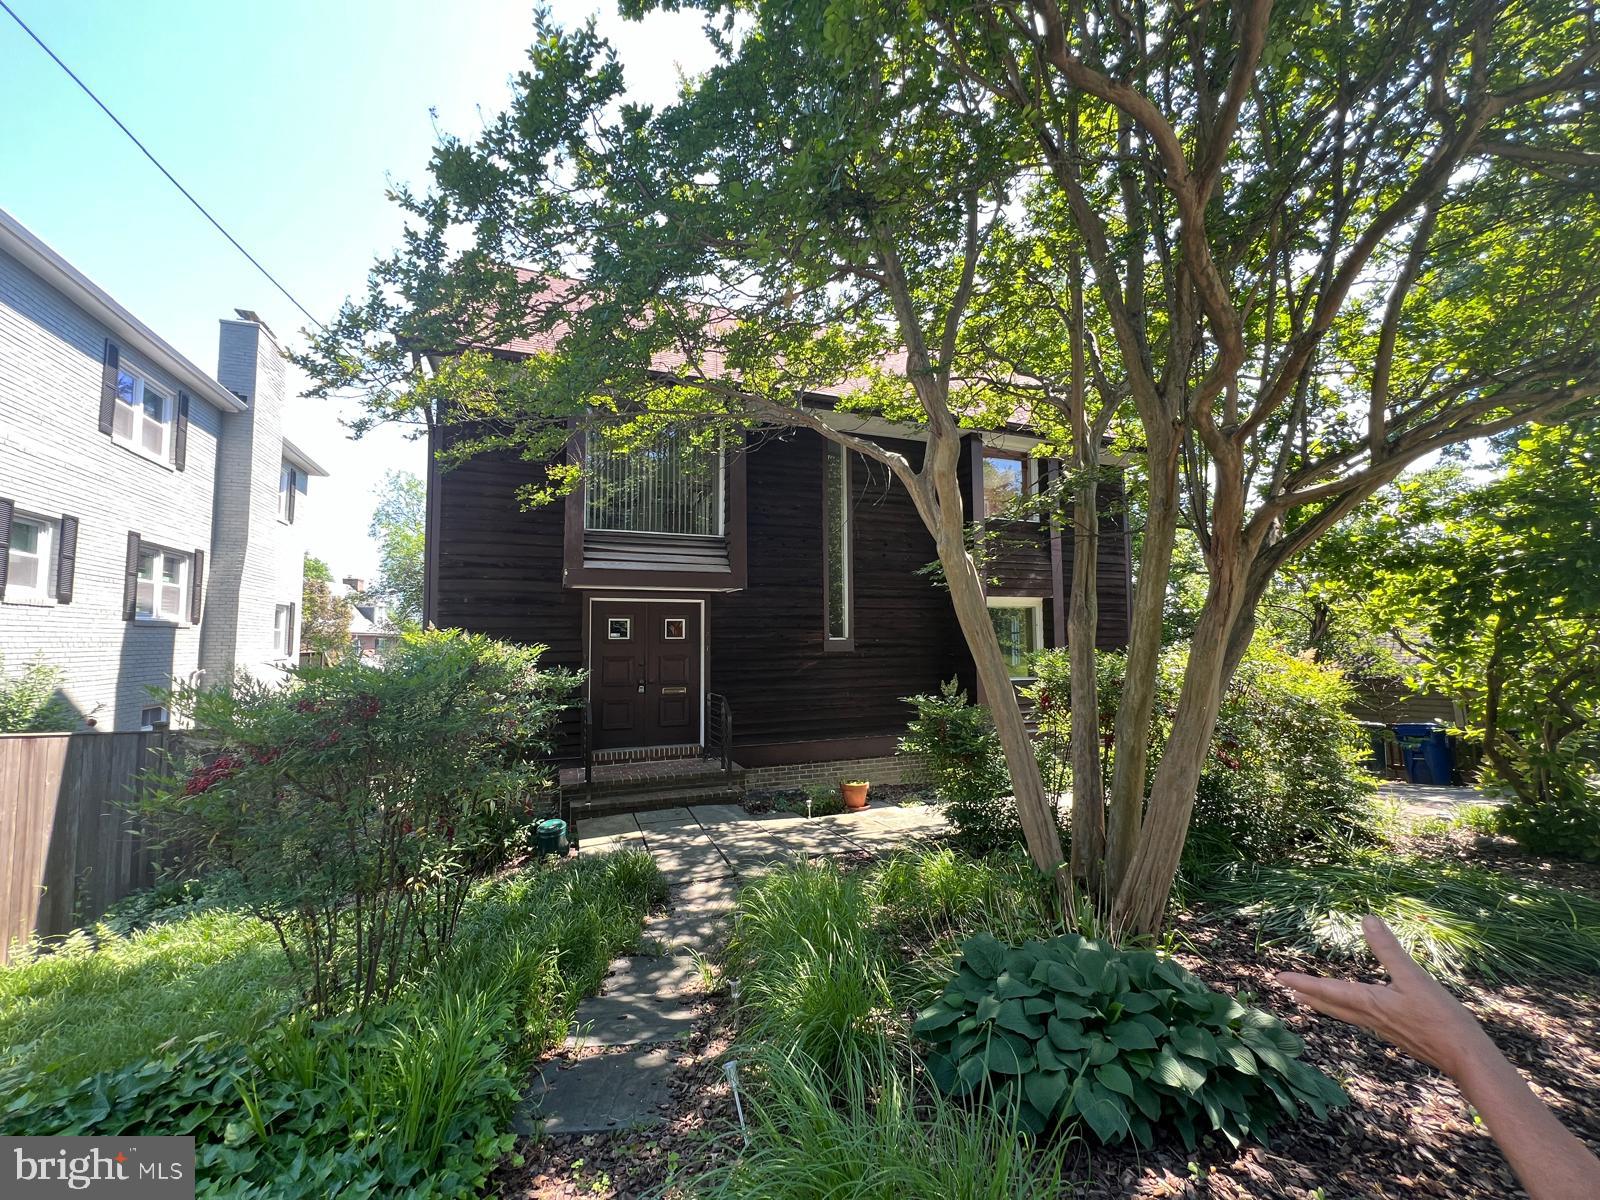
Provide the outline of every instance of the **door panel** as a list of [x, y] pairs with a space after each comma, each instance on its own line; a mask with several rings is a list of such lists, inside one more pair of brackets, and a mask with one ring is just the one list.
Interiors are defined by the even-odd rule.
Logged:
[[590, 632], [591, 700], [596, 748], [627, 748], [669, 744], [694, 744], [700, 741], [702, 650], [699, 605], [680, 601], [597, 601], [593, 601]]

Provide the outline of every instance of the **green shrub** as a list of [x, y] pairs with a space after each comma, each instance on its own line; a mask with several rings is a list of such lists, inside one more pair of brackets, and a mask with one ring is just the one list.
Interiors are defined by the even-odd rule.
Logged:
[[1568, 779], [1565, 786], [1552, 789], [1546, 799], [1533, 803], [1514, 799], [1496, 812], [1496, 830], [1513, 838], [1526, 850], [1537, 855], [1572, 858], [1588, 862], [1600, 862], [1600, 788], [1592, 778]]
[[912, 1029], [932, 1046], [929, 1071], [943, 1093], [994, 1102], [1036, 1134], [1059, 1122], [1108, 1144], [1131, 1139], [1148, 1148], [1159, 1131], [1174, 1128], [1191, 1148], [1204, 1130], [1215, 1130], [1235, 1146], [1305, 1108], [1320, 1117], [1346, 1097], [1330, 1079], [1298, 1059], [1304, 1044], [1275, 1018], [1210, 989], [1191, 973], [1152, 952], [1120, 950], [1071, 934], [1010, 949], [986, 933], [965, 942], [957, 971], [938, 1001], [922, 1013]]
[[759, 1197], [763, 1200], [935, 1200], [1052, 1200], [1068, 1191], [1062, 1179], [1067, 1143], [1036, 1152], [1016, 1136], [1015, 1127], [991, 1110], [970, 1108], [921, 1089], [908, 1066], [885, 1056], [847, 1066], [842, 1076], [829, 1074], [807, 1059], [768, 1050], [747, 1060], [749, 1141], [742, 1152], [698, 1182], [700, 1194], [718, 1200]]
[[[1252, 645], [1225, 694], [1210, 749], [1198, 786], [1184, 862], [1191, 871], [1218, 860], [1270, 861], [1293, 855], [1337, 857], [1374, 840], [1373, 783], [1362, 764], [1367, 751], [1363, 731], [1348, 711], [1352, 688], [1337, 669], [1301, 659], [1270, 646]], [[1064, 649], [1040, 654], [1035, 667], [1040, 680], [1035, 690], [1043, 745], [1066, 747], [1069, 720], [1067, 655]], [[1148, 763], [1152, 780], [1175, 713], [1188, 651], [1180, 644], [1162, 653]], [[1122, 655], [1099, 654], [1102, 724], [1107, 736], [1121, 689]]]
[[[475, 886], [464, 907], [457, 939], [429, 973], [359, 1019], [348, 1013], [318, 1021], [305, 1012], [264, 1027], [235, 1024], [236, 1036], [197, 1037], [182, 1003], [159, 1007], [165, 989], [186, 997], [192, 966], [170, 961], [166, 978], [119, 969], [120, 957], [91, 949], [49, 965], [50, 978], [37, 975], [45, 960], [0, 969], [0, 988], [30, 977], [29, 1004], [56, 1003], [54, 1021], [71, 1023], [70, 1035], [96, 1047], [125, 1033], [162, 1040], [93, 1075], [38, 1050], [14, 1055], [0, 1075], [0, 1136], [140, 1133], [196, 1136], [199, 1196], [262, 1197], [475, 1196], [514, 1141], [506, 1131], [531, 1059], [568, 1035], [578, 998], [597, 984], [611, 958], [636, 946], [647, 907], [664, 897], [665, 883], [647, 854], [629, 851], [498, 876]], [[244, 957], [248, 950], [208, 937], [224, 917], [270, 941], [267, 926], [239, 915], [213, 912], [184, 917], [127, 939], [134, 944], [160, 937], [216, 946], [223, 956]], [[250, 982], [234, 976], [234, 1018], [261, 1002]], [[156, 1004], [166, 1029], [137, 1027], [136, 1015], [142, 1003]], [[282, 962], [264, 943], [259, 949], [281, 974]], [[63, 1007], [79, 996], [86, 1002], [73, 1013]], [[105, 1001], [121, 994], [124, 1008]]]
[[983, 928], [1014, 941], [1059, 930], [1060, 904], [1050, 883], [1021, 852], [969, 860], [948, 847], [925, 847], [895, 852], [872, 873], [870, 887], [875, 904], [893, 925], [905, 927], [916, 941], [925, 944], [959, 930]]
[[882, 1018], [891, 998], [887, 955], [876, 927], [870, 893], [862, 877], [844, 874], [833, 863], [798, 861], [767, 874], [741, 891], [727, 952], [729, 973], [741, 979], [741, 1001], [749, 1018], [748, 1031], [755, 1041], [786, 1048], [835, 1073], [880, 1047], [886, 1035]]
[[0, 655], [0, 733], [53, 732], [72, 731], [80, 726], [79, 718], [71, 703], [61, 694], [62, 671], [37, 659], [14, 675], [6, 674], [4, 660]]
[[918, 710], [900, 743], [901, 752], [922, 757], [951, 829], [951, 840], [963, 851], [974, 858], [1024, 842], [1022, 828], [1011, 790], [1010, 778], [1001, 743], [986, 709], [971, 704], [955, 679], [948, 681], [937, 695], [917, 695], [906, 700]]
[[380, 668], [351, 655], [332, 667], [301, 669], [287, 685], [271, 686], [242, 677], [225, 689], [181, 689], [170, 698], [173, 709], [190, 715], [198, 732], [177, 771], [153, 780], [145, 806], [159, 827], [176, 831], [198, 869], [233, 873], [247, 907], [272, 925], [317, 1014], [384, 1002], [406, 978], [447, 952], [471, 883], [504, 860], [517, 839], [528, 803], [548, 782], [537, 757], [548, 748], [551, 724], [572, 693], [575, 676], [536, 669], [542, 647], [526, 648], [453, 632], [412, 635]]
[[1337, 959], [1367, 955], [1359, 920], [1368, 912], [1384, 918], [1408, 951], [1435, 975], [1456, 981], [1472, 975], [1519, 980], [1548, 976], [1583, 978], [1600, 974], [1600, 901], [1579, 894], [1519, 880], [1502, 873], [1370, 853], [1347, 865], [1287, 866], [1234, 865], [1205, 880], [1195, 896], [1221, 913], [1247, 917], [1260, 933], [1305, 951]]

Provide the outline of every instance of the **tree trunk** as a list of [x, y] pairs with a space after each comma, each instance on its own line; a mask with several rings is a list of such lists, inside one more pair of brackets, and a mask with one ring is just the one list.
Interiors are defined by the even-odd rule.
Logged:
[[1110, 918], [1117, 937], [1150, 934], [1159, 931], [1187, 837], [1197, 786], [1210, 745], [1224, 692], [1231, 672], [1229, 646], [1243, 596], [1243, 573], [1236, 558], [1222, 553], [1212, 565], [1212, 583], [1195, 627], [1177, 709], [1149, 797], [1139, 845], [1117, 889]]
[[1077, 479], [1072, 510], [1073, 540], [1073, 565], [1067, 621], [1070, 691], [1070, 756], [1072, 768], [1071, 878], [1082, 882], [1091, 897], [1103, 897], [1106, 821], [1104, 787], [1101, 773], [1096, 648], [1098, 624], [1097, 570], [1099, 558], [1099, 520], [1097, 500], [1098, 447], [1087, 416], [1084, 377], [1084, 333], [1081, 265], [1074, 254], [1068, 269], [1073, 282], [1071, 344], [1072, 378], [1069, 402]]
[[1027, 848], [1035, 865], [1054, 881], [1064, 900], [1070, 898], [1070, 882], [1060, 870], [1063, 862], [1059, 831], [1011, 678], [990, 618], [980, 573], [965, 544], [963, 515], [942, 505], [936, 543], [951, 595], [953, 607], [976, 667], [979, 686], [1004, 751]]
[[1149, 452], [1149, 501], [1131, 613], [1131, 626], [1122, 696], [1119, 702], [1113, 737], [1114, 761], [1108, 813], [1105, 874], [1108, 892], [1115, 895], [1141, 841], [1148, 748], [1162, 635], [1164, 604], [1178, 521], [1177, 479], [1179, 442], [1168, 430], [1152, 437]]

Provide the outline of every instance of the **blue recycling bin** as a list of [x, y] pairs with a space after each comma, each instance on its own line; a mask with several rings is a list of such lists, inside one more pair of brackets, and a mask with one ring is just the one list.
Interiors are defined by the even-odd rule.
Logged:
[[1446, 730], [1438, 726], [1425, 723], [1404, 723], [1393, 727], [1403, 749], [1405, 767], [1408, 780], [1415, 784], [1450, 785], [1453, 777], [1453, 755]]

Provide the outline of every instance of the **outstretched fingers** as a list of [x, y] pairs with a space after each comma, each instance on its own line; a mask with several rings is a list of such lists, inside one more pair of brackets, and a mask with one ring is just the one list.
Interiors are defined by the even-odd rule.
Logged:
[[1362, 927], [1365, 938], [1374, 955], [1389, 974], [1392, 980], [1398, 982], [1422, 979], [1431, 979], [1424, 970], [1407, 952], [1384, 921], [1373, 914], [1362, 917]]
[[1372, 1027], [1372, 993], [1382, 989], [1352, 981], [1322, 978], [1294, 972], [1281, 972], [1277, 977], [1279, 982], [1293, 991], [1297, 999], [1318, 1011], [1349, 1023]]

